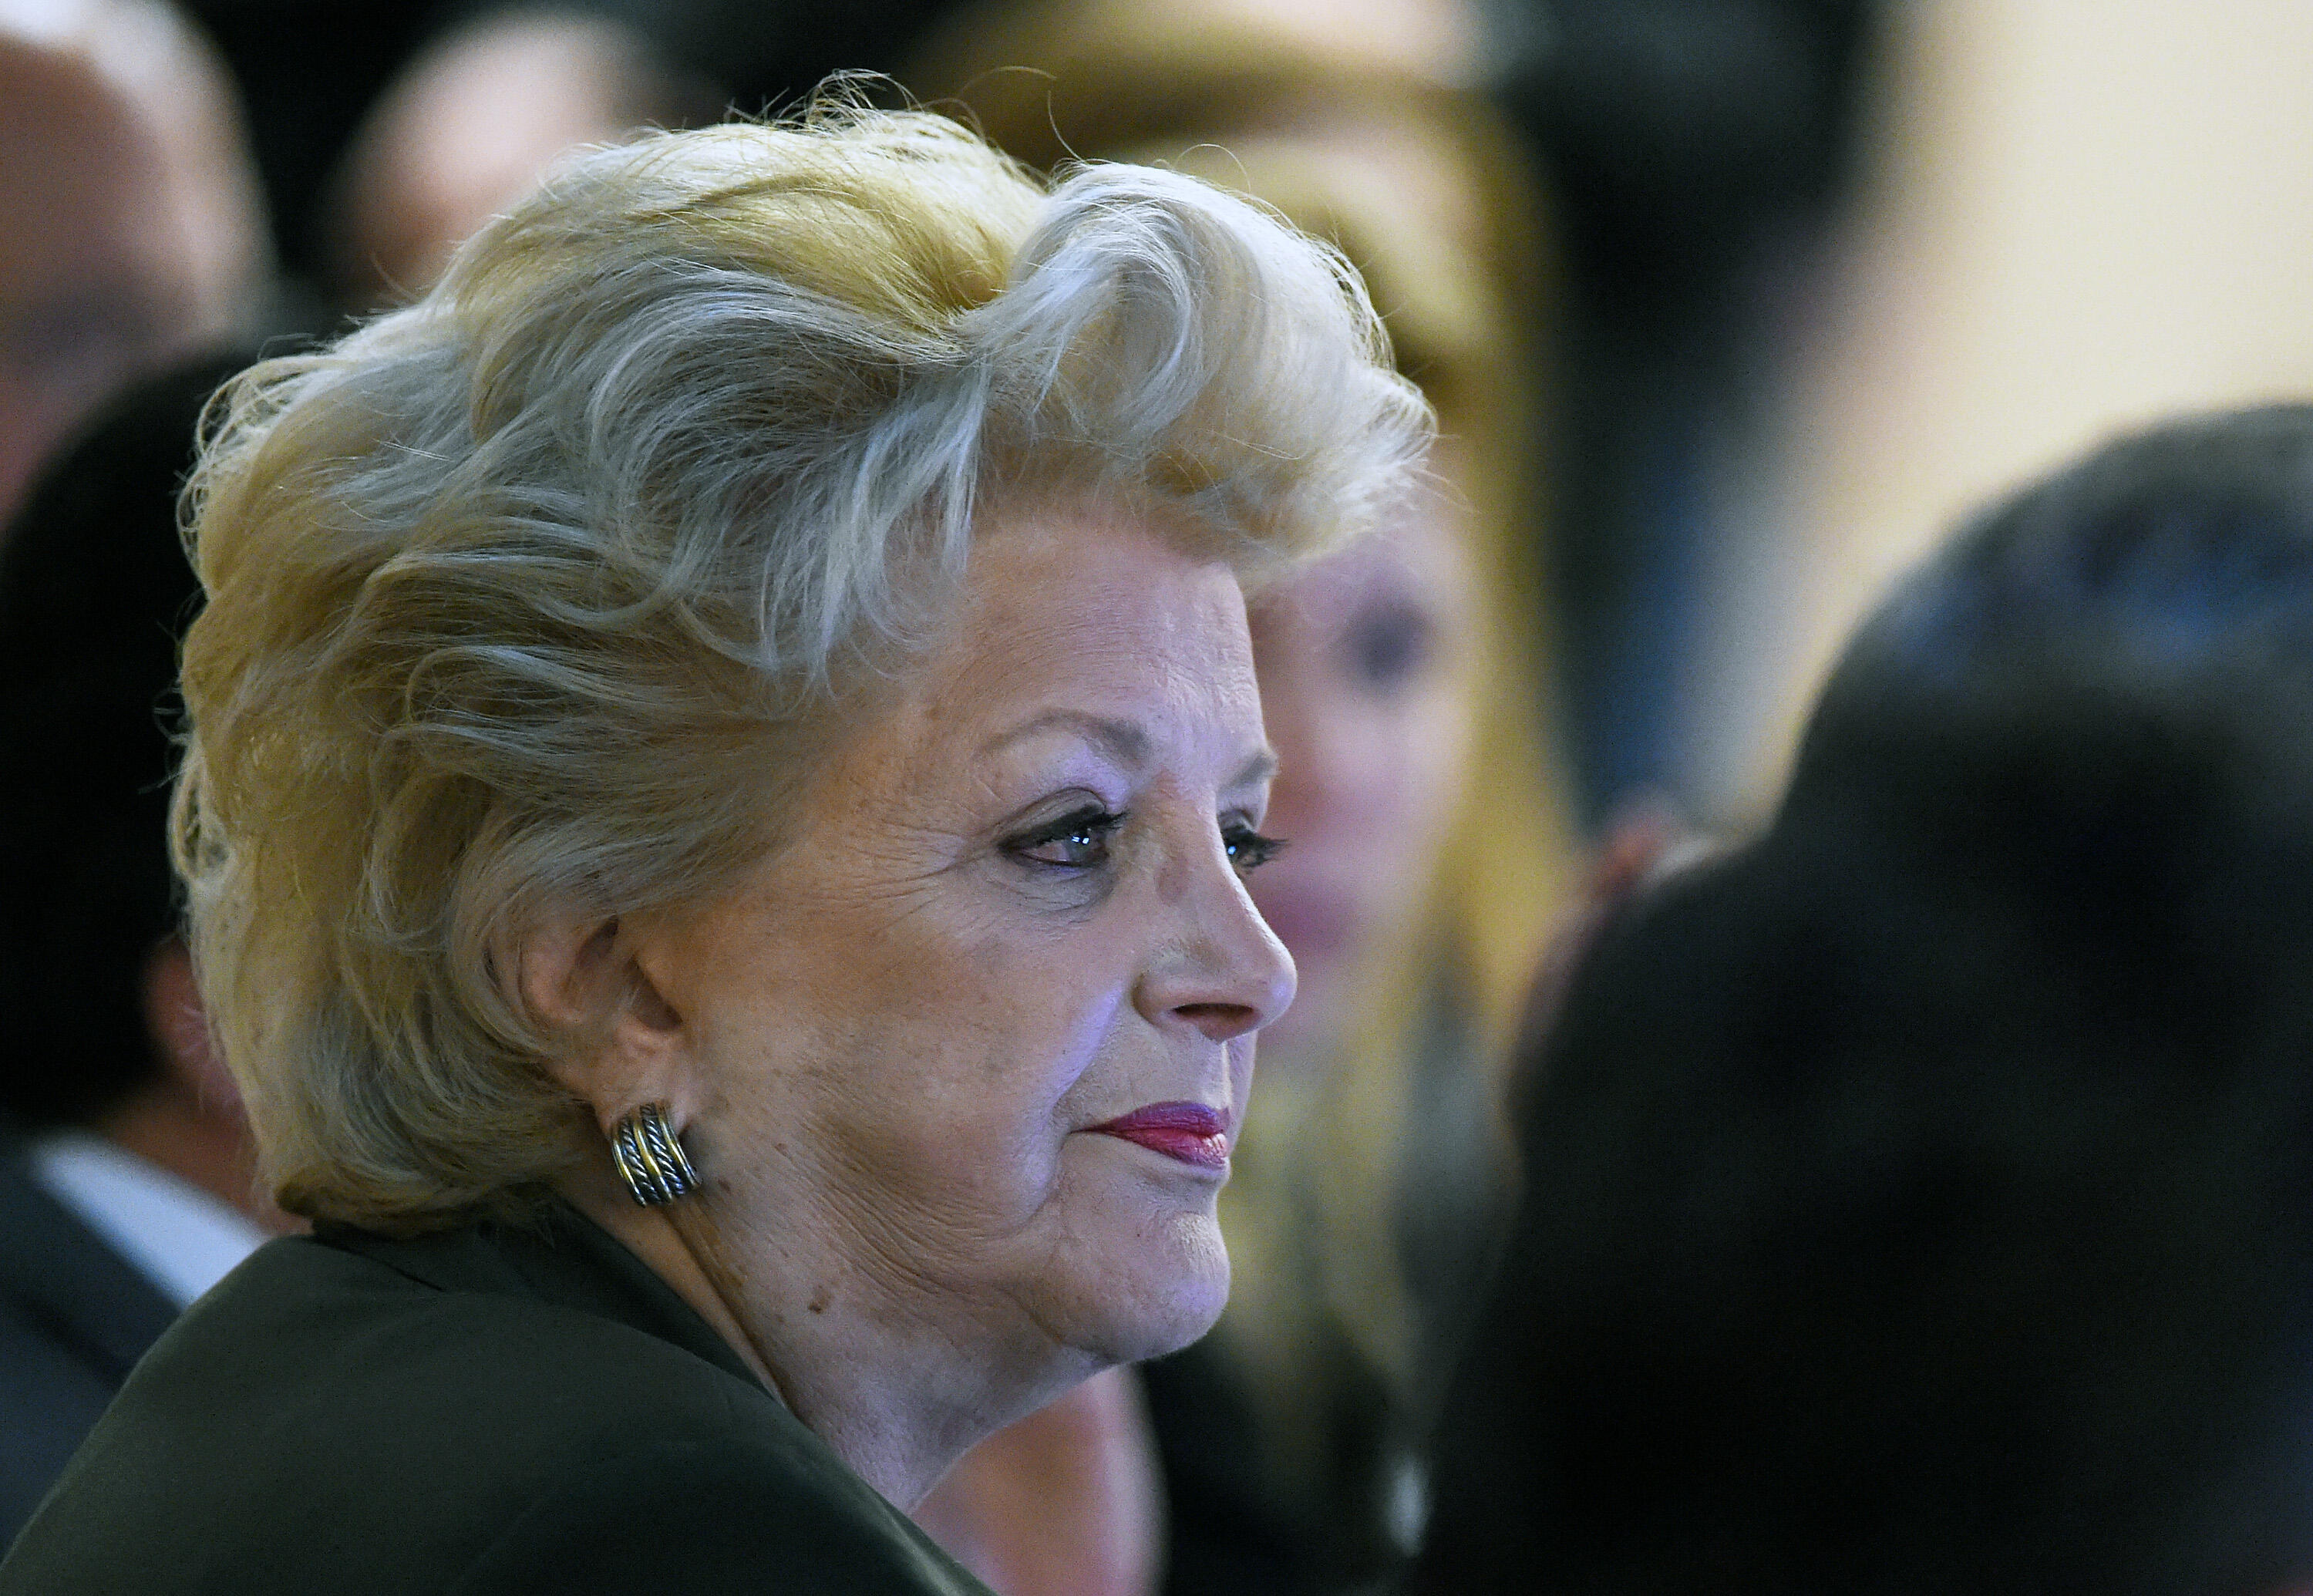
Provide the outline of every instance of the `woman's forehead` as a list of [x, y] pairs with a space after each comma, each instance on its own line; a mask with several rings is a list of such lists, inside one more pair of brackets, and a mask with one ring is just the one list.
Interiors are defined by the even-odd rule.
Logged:
[[1242, 596], [1227, 567], [1182, 553], [1152, 532], [1126, 521], [1087, 516], [1013, 525], [976, 550], [954, 629], [919, 666], [888, 725], [893, 753], [979, 767], [1032, 759], [1059, 745], [1079, 747], [1126, 772], [1193, 762], [1236, 768], [1266, 748]]
[[1221, 561], [1185, 550], [1159, 526], [1121, 512], [1056, 509], [1007, 522], [977, 542], [960, 596], [958, 623], [934, 661], [965, 692], [995, 701], [1039, 696], [1056, 680], [1087, 692], [1131, 699], [1182, 693], [1224, 683], [1248, 660], [1244, 599], [1235, 574]]

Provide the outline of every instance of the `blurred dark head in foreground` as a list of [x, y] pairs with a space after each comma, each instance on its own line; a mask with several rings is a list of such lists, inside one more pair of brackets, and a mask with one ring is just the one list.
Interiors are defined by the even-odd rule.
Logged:
[[1764, 838], [1625, 910], [1578, 976], [1547, 1051], [1524, 1142], [1529, 1182], [1518, 1230], [1441, 1437], [1438, 1504], [1421, 1588], [1626, 1592], [2274, 1592], [2313, 1570], [2313, 410], [2290, 408], [2195, 420], [2126, 439], [1993, 510], [1892, 597], [1854, 640], [1816, 712], [1785, 806]]

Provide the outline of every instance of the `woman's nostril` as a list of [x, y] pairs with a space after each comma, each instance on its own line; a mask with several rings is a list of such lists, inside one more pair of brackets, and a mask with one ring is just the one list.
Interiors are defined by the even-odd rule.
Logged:
[[1174, 1012], [1215, 1040], [1226, 1040], [1255, 1028], [1262, 1021], [1261, 1011], [1249, 1005], [1223, 1002], [1194, 1002], [1176, 1006]]

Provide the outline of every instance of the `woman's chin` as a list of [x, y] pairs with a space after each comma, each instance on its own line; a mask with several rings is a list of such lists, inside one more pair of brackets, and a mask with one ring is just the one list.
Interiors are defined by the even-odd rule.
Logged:
[[1229, 1263], [1217, 1222], [1210, 1215], [1184, 1215], [1170, 1223], [1159, 1244], [1151, 1248], [1144, 1237], [1134, 1266], [1108, 1269], [1077, 1294], [1066, 1327], [1059, 1327], [1061, 1339], [1109, 1362], [1135, 1362], [1176, 1352], [1201, 1337], [1218, 1319], [1229, 1294]]

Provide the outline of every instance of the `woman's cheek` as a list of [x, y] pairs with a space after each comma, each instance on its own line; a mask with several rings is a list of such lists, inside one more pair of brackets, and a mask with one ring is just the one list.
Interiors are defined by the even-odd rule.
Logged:
[[1467, 770], [1475, 710], [1468, 683], [1457, 674], [1447, 675], [1410, 701], [1395, 740], [1394, 821], [1425, 839], [1441, 832], [1459, 798]]

